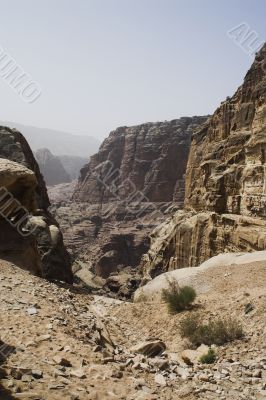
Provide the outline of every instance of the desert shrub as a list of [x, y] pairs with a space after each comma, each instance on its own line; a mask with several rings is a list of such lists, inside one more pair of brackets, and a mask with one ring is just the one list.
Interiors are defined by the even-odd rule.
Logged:
[[181, 288], [179, 286], [177, 282], [175, 281], [171, 281], [173, 282], [169, 282], [169, 288], [162, 291], [162, 300], [167, 303], [169, 313], [174, 314], [184, 310], [193, 303], [196, 297], [196, 293], [194, 289], [193, 288], [189, 286], [185, 286]]
[[203, 364], [212, 364], [214, 363], [216, 359], [216, 355], [214, 350], [210, 348], [208, 351], [209, 352], [205, 354], [200, 357], [200, 362]]
[[190, 314], [192, 315], [189, 315], [180, 322], [180, 326], [179, 328], [180, 334], [182, 338], [192, 338], [195, 332], [197, 331], [200, 324], [200, 320], [199, 315], [195, 314]]
[[188, 338], [193, 345], [198, 346], [202, 344], [210, 345], [214, 344], [219, 345], [238, 339], [242, 338], [244, 334], [242, 326], [239, 322], [232, 318], [223, 319], [219, 318], [215, 320], [212, 320], [205, 324], [200, 321], [200, 317], [194, 314], [187, 317], [181, 321], [180, 326], [180, 331], [181, 337]]

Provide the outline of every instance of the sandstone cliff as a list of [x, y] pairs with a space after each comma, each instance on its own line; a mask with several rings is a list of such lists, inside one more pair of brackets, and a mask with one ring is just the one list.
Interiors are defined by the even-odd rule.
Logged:
[[[110, 133], [109, 137], [103, 142], [98, 153], [91, 157], [90, 163], [81, 170], [81, 176], [75, 193], [73, 197], [74, 200], [92, 203], [105, 203], [124, 200], [134, 201], [134, 195], [140, 196], [135, 201], [166, 202], [176, 201], [182, 204], [184, 196], [184, 178], [192, 133], [195, 128], [205, 121], [206, 117], [186, 117], [175, 120], [153, 123], [148, 123], [131, 127], [121, 127]], [[143, 198], [139, 200], [141, 194]]]
[[153, 233], [151, 248], [143, 260], [142, 266], [147, 276], [154, 276], [164, 271], [177, 268], [198, 265], [208, 258], [225, 251], [247, 251], [262, 250], [266, 248], [266, 138], [266, 44], [256, 56], [254, 63], [246, 75], [243, 84], [232, 97], [226, 100], [192, 137], [192, 141], [186, 175], [185, 212], [179, 212]]
[[[47, 210], [50, 204], [43, 178], [40, 172], [38, 165], [28, 144], [20, 132], [4, 127], [0, 127], [0, 186], [1, 190], [0, 211], [1, 238], [0, 243], [0, 258], [11, 261], [32, 272], [50, 279], [57, 279], [72, 282], [72, 275], [69, 256], [64, 246], [62, 234], [56, 221]], [[21, 215], [27, 217], [22, 220], [19, 227], [15, 222], [20, 220]]]
[[[142, 255], [149, 250], [149, 233], [172, 212], [173, 206], [177, 209], [183, 206], [184, 194], [184, 177], [192, 133], [202, 122], [206, 121], [206, 117], [185, 117], [168, 122], [148, 123], [132, 127], [123, 127], [111, 132], [109, 136], [103, 143], [98, 153], [90, 158], [90, 162], [82, 169], [79, 181], [71, 202], [60, 202], [54, 211], [61, 224], [67, 244], [72, 251], [75, 258], [98, 275], [105, 278], [118, 271], [124, 272], [129, 266], [133, 276], [141, 260]], [[136, 288], [137, 282], [135, 278], [128, 285], [124, 293], [127, 297], [132, 291], [132, 287]], [[113, 280], [112, 284], [113, 290], [119, 290], [119, 284]]]

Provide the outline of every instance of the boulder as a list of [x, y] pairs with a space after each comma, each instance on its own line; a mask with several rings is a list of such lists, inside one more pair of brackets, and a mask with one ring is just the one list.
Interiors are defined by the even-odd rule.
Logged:
[[183, 351], [181, 354], [181, 356], [184, 362], [189, 365], [193, 365], [199, 363], [202, 356], [207, 354], [209, 350], [209, 347], [203, 344], [200, 346], [195, 350], [188, 349]]
[[[12, 207], [9, 206], [9, 220], [0, 216], [0, 257], [47, 279], [56, 279], [72, 283], [73, 279], [71, 268], [70, 259], [63, 242], [63, 237], [57, 222], [48, 211], [49, 203], [45, 184], [37, 163], [27, 142], [20, 132], [4, 127], [0, 127], [0, 185], [2, 196], [1, 205], [6, 200], [7, 196], [12, 196]], [[20, 224], [15, 224], [23, 209], [25, 218]]]
[[212, 289], [209, 282], [206, 281], [206, 276], [202, 273], [217, 267], [226, 267], [251, 263], [253, 262], [266, 261], [266, 250], [249, 253], [224, 253], [211, 258], [195, 268], [190, 267], [177, 269], [162, 274], [156, 277], [143, 286], [137, 289], [134, 294], [134, 302], [153, 302], [158, 303], [162, 302], [162, 290], [169, 288], [169, 282], [174, 281], [178, 282], [180, 287], [186, 286], [190, 286], [194, 288], [198, 294], [206, 293]]
[[129, 349], [133, 353], [137, 353], [142, 354], [149, 357], [154, 357], [160, 354], [165, 351], [166, 347], [165, 343], [163, 341], [159, 340], [152, 340], [148, 341], [142, 342]]

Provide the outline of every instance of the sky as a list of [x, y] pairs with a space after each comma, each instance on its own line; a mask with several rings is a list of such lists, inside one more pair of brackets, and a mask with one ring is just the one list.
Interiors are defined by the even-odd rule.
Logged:
[[128, 126], [150, 121], [168, 120], [186, 116], [211, 114], [227, 96], [232, 95], [241, 83], [252, 61], [252, 57], [228, 35], [228, 31], [242, 23], [257, 34], [258, 41], [263, 42], [266, 37], [266, 0], [260, 0], [37, 0], [0, 0], [1, 19], [0, 30], [0, 44], [3, 54], [10, 56], [41, 90], [40, 96], [33, 102], [25, 102], [22, 96], [0, 76], [0, 121], [12, 121], [33, 126], [51, 128], [77, 134], [94, 136], [102, 140], [112, 130], [119, 126]]

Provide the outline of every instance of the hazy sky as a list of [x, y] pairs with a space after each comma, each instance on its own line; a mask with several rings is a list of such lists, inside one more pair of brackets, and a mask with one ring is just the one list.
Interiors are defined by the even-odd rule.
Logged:
[[227, 36], [227, 31], [245, 21], [257, 33], [260, 40], [265, 40], [266, 34], [266, 0], [70, 0], [0, 0], [1, 21], [0, 28], [0, 45], [42, 87], [42, 94], [33, 104], [26, 104], [0, 77], [0, 95], [1, 107], [0, 120], [16, 121], [25, 124], [62, 130], [77, 134], [90, 135], [102, 138], [117, 126], [170, 119], [186, 116], [212, 113], [225, 97], [232, 94], [241, 83], [244, 75], [253, 60]]

